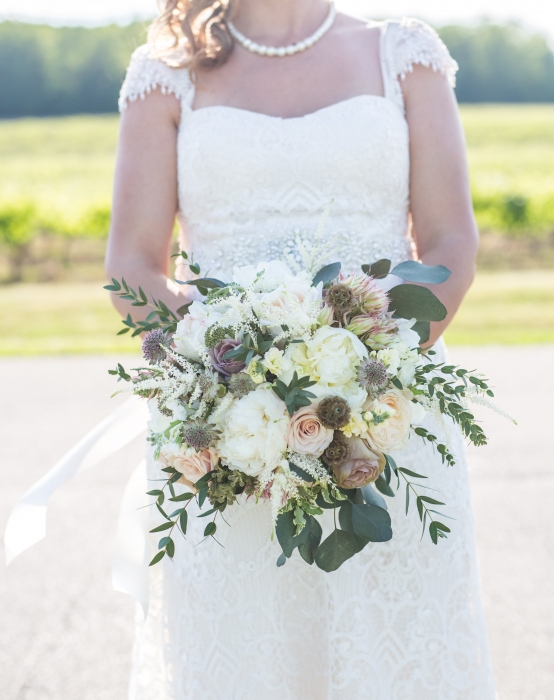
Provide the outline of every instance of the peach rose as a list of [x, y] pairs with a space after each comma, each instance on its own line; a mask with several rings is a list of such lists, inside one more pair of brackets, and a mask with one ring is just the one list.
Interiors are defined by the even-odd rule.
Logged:
[[376, 425], [370, 425], [367, 437], [367, 441], [372, 448], [379, 451], [386, 452], [393, 450], [400, 450], [406, 447], [408, 440], [411, 421], [412, 417], [411, 392], [405, 390], [401, 391], [393, 388], [380, 395], [378, 399], [368, 402], [364, 405], [363, 410], [369, 412], [391, 409], [391, 416]]
[[347, 441], [349, 450], [347, 461], [341, 466], [333, 467], [333, 471], [338, 485], [342, 488], [348, 489], [361, 488], [375, 481], [385, 468], [386, 462], [385, 456], [381, 453], [370, 449], [366, 441], [360, 438], [353, 438]]
[[212, 471], [218, 462], [219, 457], [214, 449], [206, 449], [197, 453], [192, 447], [181, 451], [167, 450], [162, 450], [159, 460], [168, 466], [172, 466], [183, 475], [177, 482], [187, 486], [193, 489], [196, 482], [207, 473]]
[[291, 417], [286, 436], [287, 444], [292, 451], [302, 454], [311, 454], [319, 457], [329, 445], [333, 439], [334, 431], [323, 426], [317, 415], [317, 407], [310, 405], [299, 409]]

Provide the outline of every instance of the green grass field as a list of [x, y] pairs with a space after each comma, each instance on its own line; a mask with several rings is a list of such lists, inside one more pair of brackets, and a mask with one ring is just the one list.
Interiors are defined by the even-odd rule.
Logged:
[[[85, 284], [17, 285], [0, 289], [0, 355], [33, 355], [93, 353], [116, 354], [136, 353], [140, 348], [140, 342], [127, 336], [115, 336], [121, 326], [120, 321], [100, 283]], [[526, 272], [480, 274], [453, 323], [447, 332], [446, 339], [451, 344], [473, 345], [554, 343], [554, 271]]]
[[[106, 204], [110, 202], [118, 125], [118, 115], [42, 119], [25, 119], [0, 122], [0, 200], [23, 199], [35, 201], [43, 208], [56, 211], [70, 218], [87, 207]], [[473, 191], [479, 196], [522, 196], [541, 203], [551, 200], [554, 214], [554, 105], [465, 105], [460, 108], [467, 139]]]

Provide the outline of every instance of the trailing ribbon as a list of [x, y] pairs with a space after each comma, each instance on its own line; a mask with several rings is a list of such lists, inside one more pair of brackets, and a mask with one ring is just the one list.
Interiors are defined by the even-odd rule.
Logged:
[[[15, 557], [45, 537], [47, 506], [49, 499], [57, 489], [78, 474], [94, 466], [130, 442], [145, 430], [149, 414], [146, 402], [133, 396], [112, 413], [91, 431], [64, 456], [55, 466], [27, 491], [13, 509], [9, 517], [4, 537], [7, 565], [11, 563]], [[145, 511], [133, 512], [138, 502], [138, 490], [142, 489], [143, 506], [146, 478], [143, 462], [133, 474], [126, 488], [118, 525], [118, 535], [113, 571], [113, 583], [116, 590], [129, 593], [138, 599], [146, 613], [148, 589], [146, 573], [138, 574], [144, 568], [147, 551]]]

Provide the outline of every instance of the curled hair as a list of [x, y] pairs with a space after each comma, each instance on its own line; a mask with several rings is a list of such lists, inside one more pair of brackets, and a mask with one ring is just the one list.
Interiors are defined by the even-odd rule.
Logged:
[[221, 66], [226, 62], [234, 47], [234, 41], [228, 29], [227, 22], [233, 10], [235, 0], [159, 0], [160, 14], [151, 27], [149, 33], [149, 41], [152, 45], [157, 56], [172, 67], [187, 67], [193, 77], [199, 69], [211, 69]]

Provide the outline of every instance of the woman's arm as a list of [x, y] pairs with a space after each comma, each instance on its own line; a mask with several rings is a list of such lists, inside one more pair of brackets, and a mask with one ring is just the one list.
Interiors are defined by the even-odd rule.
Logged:
[[451, 321], [473, 280], [478, 243], [478, 233], [474, 218], [469, 183], [465, 141], [454, 94], [445, 76], [418, 64], [402, 83], [410, 134], [410, 156], [411, 160], [410, 183], [411, 212], [418, 255], [421, 261], [428, 265], [443, 264], [452, 271], [451, 277], [442, 285], [428, 285], [447, 307], [448, 315], [444, 321], [431, 324], [431, 342], [435, 342]]
[[[172, 95], [163, 95], [159, 89], [154, 91], [145, 99], [130, 104], [122, 115], [116, 167], [112, 219], [106, 261], [106, 274], [119, 280], [123, 277], [135, 290], [140, 285], [147, 294], [161, 300], [174, 312], [187, 301], [188, 287], [181, 287], [168, 278], [170, 249], [178, 204], [177, 181], [177, 133], [180, 114], [180, 102]], [[153, 310], [148, 307], [131, 307], [130, 303], [112, 295], [113, 304], [124, 317], [130, 312], [134, 319], [143, 319]]]

